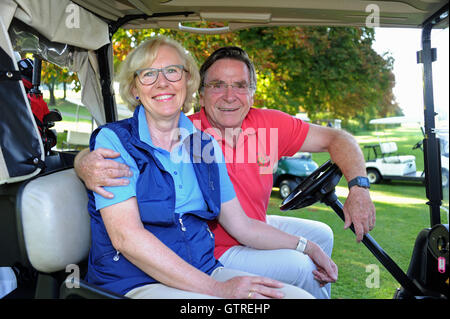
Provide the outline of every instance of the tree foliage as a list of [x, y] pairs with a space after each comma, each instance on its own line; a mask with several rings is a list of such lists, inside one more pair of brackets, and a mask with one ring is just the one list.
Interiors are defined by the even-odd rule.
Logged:
[[57, 85], [61, 83], [65, 85], [67, 83], [75, 84], [73, 90], [77, 91], [81, 89], [79, 80], [76, 73], [70, 72], [65, 68], [61, 68], [54, 64], [44, 61], [42, 61], [41, 79], [41, 83], [47, 87], [49, 91], [49, 105], [55, 105], [56, 101], [54, 91]]
[[[373, 29], [367, 28], [339, 27], [275, 27], [273, 28], [255, 28], [217, 35], [202, 35], [162, 29], [128, 30], [121, 29], [113, 36], [114, 62], [116, 70], [129, 52], [146, 38], [159, 34], [171, 36], [182, 43], [184, 47], [192, 53], [200, 65], [216, 49], [226, 45], [237, 45], [247, 51], [257, 70], [258, 84], [254, 106], [278, 109], [294, 115], [303, 110], [313, 120], [339, 118], [346, 122], [353, 120], [363, 125], [367, 124], [370, 118], [398, 115], [402, 113], [396, 102], [392, 92], [395, 81], [392, 71], [393, 58], [389, 56], [380, 56], [371, 48], [374, 37]], [[210, 27], [221, 27], [222, 23], [203, 23]]]

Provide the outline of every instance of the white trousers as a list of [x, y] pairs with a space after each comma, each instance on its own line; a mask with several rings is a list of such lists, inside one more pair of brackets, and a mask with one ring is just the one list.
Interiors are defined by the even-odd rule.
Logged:
[[[331, 284], [328, 284], [323, 287], [315, 280], [312, 271], [316, 269], [316, 266], [308, 256], [295, 250], [289, 249], [267, 250], [259, 250], [243, 246], [234, 246], [226, 251], [218, 260], [226, 267], [240, 270], [262, 276], [272, 278], [303, 289], [307, 291], [315, 297], [323, 299], [330, 298], [331, 288]], [[284, 216], [272, 215], [267, 215], [267, 223], [285, 232], [295, 235], [304, 237], [316, 243], [331, 257], [333, 245], [333, 233], [330, 227], [324, 223], [310, 220]]]
[[[217, 297], [182, 290], [170, 287], [159, 283], [150, 284], [136, 288], [128, 292], [125, 296], [134, 299], [217, 299]], [[217, 267], [210, 276], [217, 280], [223, 282], [237, 276], [250, 276], [254, 275], [239, 270], [229, 269], [222, 267]], [[289, 299], [314, 299], [314, 297], [304, 290], [294, 286], [285, 284], [282, 288], [278, 288], [284, 293], [284, 298]]]

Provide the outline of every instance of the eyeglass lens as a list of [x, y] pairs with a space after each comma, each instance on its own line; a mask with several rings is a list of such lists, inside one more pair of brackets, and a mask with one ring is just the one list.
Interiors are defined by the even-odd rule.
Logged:
[[160, 69], [154, 68], [148, 68], [137, 71], [138, 76], [141, 83], [145, 85], [149, 85], [155, 83], [157, 79], [160, 72], [164, 75], [167, 80], [173, 82], [179, 81], [181, 79], [184, 68], [182, 65], [172, 65]]
[[232, 91], [238, 93], [244, 94], [249, 92], [249, 85], [245, 82], [234, 82], [230, 84], [220, 81], [216, 81], [208, 83], [204, 86], [209, 87], [211, 91], [215, 93], [221, 93], [227, 90], [228, 87], [231, 87]]

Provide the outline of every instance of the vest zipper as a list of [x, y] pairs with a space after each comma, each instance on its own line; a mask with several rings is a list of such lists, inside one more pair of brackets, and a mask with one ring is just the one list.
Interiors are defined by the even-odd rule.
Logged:
[[181, 229], [184, 233], [186, 230], [186, 229], [184, 225], [183, 224], [182, 218], [180, 216], [179, 221], [179, 222], [181, 226]]
[[121, 253], [117, 250], [116, 249], [116, 253], [114, 257], [113, 256], [113, 261], [117, 262], [117, 260], [118, 262], [120, 258], [119, 254]]
[[209, 227], [207, 226], [206, 228], [209, 233], [211, 238], [213, 239], [214, 237]]

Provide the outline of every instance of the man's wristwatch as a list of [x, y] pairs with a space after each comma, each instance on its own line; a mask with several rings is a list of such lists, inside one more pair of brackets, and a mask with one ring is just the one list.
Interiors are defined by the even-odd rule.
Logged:
[[348, 187], [349, 189], [355, 185], [364, 188], [370, 188], [370, 183], [367, 177], [358, 176], [348, 182]]

